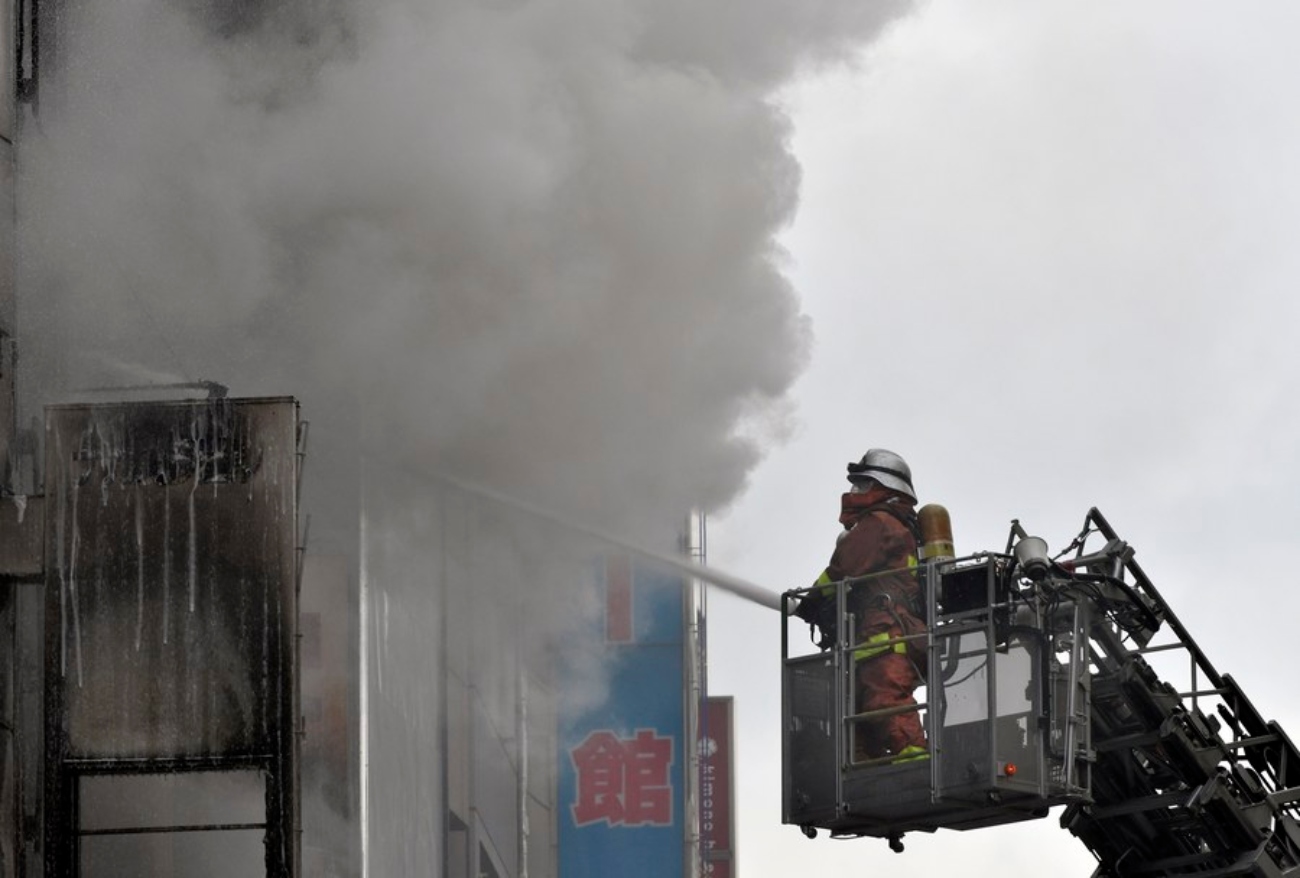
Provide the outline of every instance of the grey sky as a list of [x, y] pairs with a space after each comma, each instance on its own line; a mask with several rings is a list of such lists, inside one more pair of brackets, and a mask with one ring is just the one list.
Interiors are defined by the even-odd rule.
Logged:
[[[1137, 549], [1140, 562], [1218, 669], [1233, 674], [1265, 715], [1300, 733], [1294, 674], [1286, 647], [1300, 598], [1280, 568], [1294, 550], [1300, 519], [1297, 316], [1300, 120], [1289, 86], [1300, 78], [1292, 41], [1300, 11], [1287, 3], [1039, 3], [1016, 0], [929, 2], [865, 51], [856, 70], [837, 70], [787, 91], [803, 175], [799, 218], [786, 236], [790, 272], [816, 334], [811, 366], [795, 388], [797, 435], [760, 465], [743, 500], [711, 524], [712, 563], [778, 588], [805, 585], [821, 570], [833, 543], [844, 464], [872, 446], [892, 447], [911, 461], [922, 502], [943, 502], [952, 512], [959, 552], [1002, 548], [1011, 518], [1063, 548], [1094, 504]], [[737, 695], [741, 874], [748, 878], [902, 868], [912, 875], [1090, 875], [1092, 859], [1055, 818], [1013, 828], [912, 837], [901, 859], [880, 842], [810, 842], [779, 822], [778, 627], [770, 612], [719, 595], [711, 600], [711, 688]]]

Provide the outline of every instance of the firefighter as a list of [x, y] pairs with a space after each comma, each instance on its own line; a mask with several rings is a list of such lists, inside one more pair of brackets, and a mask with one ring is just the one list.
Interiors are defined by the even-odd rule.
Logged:
[[[848, 479], [852, 487], [842, 498], [840, 521], [844, 527], [828, 565], [817, 582], [824, 584], [857, 577], [872, 577], [865, 582], [851, 586], [846, 599], [857, 626], [852, 654], [856, 670], [857, 712], [862, 712], [917, 704], [912, 694], [921, 681], [925, 647], [922, 640], [900, 641], [896, 638], [925, 632], [922, 590], [917, 575], [919, 535], [911, 470], [901, 456], [885, 449], [871, 449], [857, 462], [848, 463]], [[905, 711], [858, 724], [854, 744], [855, 761], [890, 757], [897, 761], [925, 758], [928, 754], [922, 722], [918, 711]]]

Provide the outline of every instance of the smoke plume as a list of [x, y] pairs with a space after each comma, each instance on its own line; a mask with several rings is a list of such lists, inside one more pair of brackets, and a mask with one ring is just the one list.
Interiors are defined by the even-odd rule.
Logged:
[[715, 508], [733, 498], [788, 404], [787, 391], [806, 359], [811, 333], [783, 271], [775, 236], [795, 211], [799, 170], [788, 149], [789, 123], [770, 96], [797, 69], [845, 54], [901, 11], [901, 4], [759, 2], [733, 5], [589, 0], [514, 2], [136, 0], [66, 4], [20, 153], [23, 287], [21, 322], [39, 402], [84, 387], [138, 383], [141, 376], [219, 380], [241, 395], [292, 394], [302, 398], [305, 417], [364, 423], [364, 436], [401, 459], [502, 487], [605, 522], [676, 516], [693, 503]]
[[[787, 393], [806, 360], [812, 333], [784, 274], [777, 236], [796, 210], [799, 173], [773, 93], [799, 69], [844, 56], [903, 10], [903, 3], [765, 0], [728, 4], [657, 0], [114, 0], [67, 0], [44, 43], [38, 105], [27, 113], [19, 144], [20, 314], [25, 412], [100, 387], [215, 379], [239, 396], [296, 395], [312, 427], [303, 507], [315, 516], [310, 551], [363, 554], [361, 617], [368, 781], [378, 791], [362, 833], [375, 874], [433, 874], [443, 858], [427, 820], [443, 812], [437, 730], [443, 705], [478, 692], [474, 714], [511, 730], [531, 684], [548, 691], [550, 661], [533, 662], [599, 606], [572, 584], [591, 579], [590, 554], [548, 526], [449, 488], [430, 473], [486, 485], [572, 520], [662, 546], [690, 507], [719, 508], [736, 495], [765, 444], [779, 437], [792, 406]], [[598, 657], [570, 665], [568, 687], [590, 704], [603, 698], [607, 670]], [[350, 815], [345, 794], [305, 817], [309, 847]], [[493, 736], [470, 749], [500, 771]], [[369, 469], [357, 480], [358, 449]]]

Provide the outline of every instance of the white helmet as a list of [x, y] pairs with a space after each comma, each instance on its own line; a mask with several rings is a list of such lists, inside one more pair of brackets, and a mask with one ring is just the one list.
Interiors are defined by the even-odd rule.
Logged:
[[869, 480], [875, 481], [886, 487], [906, 495], [914, 501], [917, 499], [912, 485], [911, 469], [899, 454], [883, 449], [871, 449], [857, 462], [851, 462], [847, 465], [849, 482], [857, 485]]

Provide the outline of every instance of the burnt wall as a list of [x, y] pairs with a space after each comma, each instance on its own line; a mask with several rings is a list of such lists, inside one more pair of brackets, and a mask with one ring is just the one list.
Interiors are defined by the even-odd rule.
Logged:
[[[49, 856], [71, 858], [96, 847], [113, 856], [110, 830], [152, 828], [172, 822], [178, 800], [193, 801], [204, 788], [213, 794], [211, 814], [186, 818], [223, 824], [257, 824], [244, 815], [264, 811], [268, 874], [293, 874], [297, 791], [297, 404], [289, 399], [217, 401], [64, 406], [48, 409], [45, 441], [47, 502], [45, 560], [46, 797]], [[116, 786], [133, 801], [150, 794], [166, 799], [125, 828], [97, 811], [113, 807]], [[158, 845], [172, 857], [199, 855], [184, 833], [158, 834]], [[253, 826], [229, 841], [261, 856], [262, 831]], [[132, 852], [157, 868], [164, 864], [132, 838]], [[240, 805], [221, 790], [245, 789], [253, 802]], [[127, 782], [123, 775], [152, 776]]]

